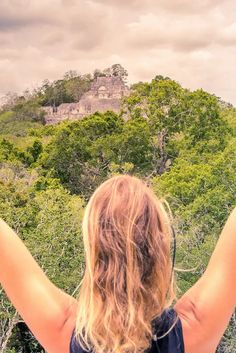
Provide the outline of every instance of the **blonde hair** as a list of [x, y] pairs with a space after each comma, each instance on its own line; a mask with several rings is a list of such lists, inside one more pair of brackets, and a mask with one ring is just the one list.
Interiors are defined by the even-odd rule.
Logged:
[[78, 309], [76, 323], [76, 336], [83, 349], [99, 353], [132, 353], [142, 352], [150, 346], [153, 335], [151, 321], [160, 316], [165, 309], [170, 306], [175, 298], [174, 281], [171, 272], [171, 259], [170, 255], [171, 229], [169, 218], [161, 200], [158, 200], [153, 191], [141, 179], [126, 174], [115, 176], [107, 180], [96, 189], [86, 206], [82, 225], [86, 262], [86, 266], [78, 298]]

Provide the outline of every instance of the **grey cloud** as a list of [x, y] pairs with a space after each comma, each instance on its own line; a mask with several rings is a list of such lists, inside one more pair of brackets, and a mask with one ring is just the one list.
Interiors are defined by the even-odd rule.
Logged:
[[5, 46], [9, 46], [10, 41], [9, 40], [10, 37], [9, 34], [3, 33], [0, 32], [0, 43], [1, 51], [2, 51], [4, 47], [5, 49]]
[[208, 24], [198, 20], [195, 15], [184, 21], [176, 21], [170, 17], [166, 19], [160, 17], [149, 14], [140, 17], [139, 21], [130, 24], [127, 39], [127, 46], [131, 46], [134, 50], [138, 50], [142, 49], [147, 50], [154, 50], [160, 48], [171, 48], [178, 51], [189, 52], [202, 48], [205, 48], [214, 44], [217, 39], [218, 34], [217, 21]]
[[234, 26], [236, 5], [233, 0], [201, 0], [193, 2], [188, 0], [72, 0], [1, 0], [0, 7], [0, 86], [2, 94], [10, 90], [22, 91], [27, 87], [32, 88], [46, 78], [51, 80], [59, 78], [70, 69], [75, 69], [83, 73], [91, 72], [96, 68], [102, 69], [118, 62], [128, 69], [130, 76], [130, 82], [152, 79], [156, 74], [162, 74], [176, 79], [185, 86], [193, 89], [201, 87], [222, 96], [225, 100], [234, 99], [236, 72], [234, 63], [236, 58], [236, 51], [234, 47], [236, 30]]
[[195, 50], [202, 48], [206, 48], [211, 45], [211, 41], [204, 37], [200, 37], [186, 33], [186, 35], [182, 37], [175, 36], [175, 35], [170, 33], [167, 35], [163, 35], [162, 32], [157, 32], [149, 35], [145, 34], [139, 34], [130, 37], [127, 46], [131, 47], [134, 50], [147, 50], [152, 52], [159, 49], [164, 48], [171, 48], [175, 51], [187, 52]]
[[16, 17], [3, 17], [3, 15], [0, 15], [0, 31], [10, 31], [26, 25], [30, 25], [33, 23], [32, 20], [20, 19]]
[[[18, 50], [14, 49], [9, 49], [5, 48], [0, 51], [0, 61], [1, 59], [4, 60], [4, 59], [11, 60], [15, 60], [20, 58], [20, 54]], [[0, 45], [2, 45], [1, 40], [0, 38]]]
[[224, 28], [219, 37], [218, 43], [222, 45], [223, 46], [235, 46], [236, 44], [236, 21], [235, 21], [225, 28]]
[[192, 13], [198, 14], [203, 13], [207, 11], [211, 11], [218, 7], [222, 4], [222, 0], [200, 0], [196, 1], [182, 0], [145, 0], [147, 1], [139, 0], [129, 0], [131, 1], [123, 0], [92, 0], [93, 2], [98, 3], [105, 4], [110, 7], [122, 8], [126, 8], [134, 12], [142, 10], [145, 13], [151, 11], [159, 10], [163, 10], [169, 12], [174, 13], [177, 15], [182, 14], [180, 15]]
[[28, 29], [30, 26], [31, 28], [50, 24], [52, 27], [53, 23], [53, 18], [52, 20], [41, 15], [33, 13], [24, 13], [24, 11], [20, 11], [19, 13], [14, 13], [7, 11], [3, 11], [0, 7], [0, 31], [4, 31], [7, 32], [11, 31], [13, 32], [20, 29]]
[[209, 11], [212, 11], [219, 6], [222, 2], [221, 0], [201, 0], [197, 1], [181, 0], [174, 0], [168, 1], [162, 0], [158, 2], [159, 6], [166, 10], [167, 10], [172, 13], [175, 13], [183, 15], [186, 14], [191, 14], [195, 13], [196, 14], [205, 13]]
[[59, 30], [57, 31], [49, 31], [49, 33], [45, 33], [41, 36], [43, 37], [39, 39], [39, 42], [40, 46], [45, 47], [51, 47], [57, 45], [59, 45], [63, 43], [66, 37], [64, 32]]

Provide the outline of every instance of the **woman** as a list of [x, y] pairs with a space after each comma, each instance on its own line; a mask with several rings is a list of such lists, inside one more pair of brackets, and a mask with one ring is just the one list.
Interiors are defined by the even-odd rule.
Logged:
[[48, 353], [77, 353], [89, 350], [97, 353], [114, 352], [118, 353], [129, 352], [194, 353], [214, 353], [217, 346], [228, 324], [236, 304], [236, 208], [231, 214], [223, 230], [205, 273], [192, 288], [188, 291], [171, 307], [175, 298], [170, 251], [171, 245], [171, 226], [163, 205], [140, 179], [126, 174], [110, 178], [97, 188], [86, 207], [82, 225], [86, 260], [86, 268], [77, 300], [73, 298], [52, 284], [40, 268], [22, 242], [11, 228], [2, 219], [0, 223], [0, 280], [9, 298], [35, 336]]

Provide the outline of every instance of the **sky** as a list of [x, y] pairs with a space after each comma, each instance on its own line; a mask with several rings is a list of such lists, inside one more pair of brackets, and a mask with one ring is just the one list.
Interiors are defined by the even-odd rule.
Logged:
[[201, 88], [220, 97], [227, 102], [236, 105], [236, 0], [230, 0], [88, 0], [0, 0], [0, 97], [10, 91], [21, 93], [25, 90], [38, 87], [44, 79], [54, 80], [63, 77], [64, 73], [70, 70], [77, 70], [80, 74], [92, 73], [96, 69], [103, 69], [119, 62], [129, 73], [128, 82], [149, 81], [157, 75], [167, 76], [177, 81], [184, 87], [193, 90]]

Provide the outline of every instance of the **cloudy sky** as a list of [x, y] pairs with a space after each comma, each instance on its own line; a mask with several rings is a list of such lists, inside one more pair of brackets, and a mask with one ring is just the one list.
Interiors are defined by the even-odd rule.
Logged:
[[31, 89], [39, 85], [46, 78], [53, 80], [62, 77], [65, 72], [72, 69], [82, 73], [92, 73], [95, 68], [103, 69], [115, 63], [121, 63], [129, 72], [129, 82], [148, 81], [158, 74], [171, 77], [181, 83], [184, 87], [192, 89], [202, 88], [236, 105], [236, 0], [230, 0], [88, 0], [0, 0], [0, 96], [9, 91], [23, 92], [27, 88]]

